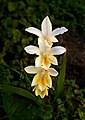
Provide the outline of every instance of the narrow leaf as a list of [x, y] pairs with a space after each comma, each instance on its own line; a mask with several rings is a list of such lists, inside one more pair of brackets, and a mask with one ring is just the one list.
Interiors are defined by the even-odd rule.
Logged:
[[57, 84], [56, 93], [55, 100], [58, 96], [59, 97], [63, 90], [65, 77], [66, 69], [66, 54], [64, 54], [64, 56], [63, 61], [61, 66], [59, 75], [57, 80]]
[[5, 92], [6, 90], [6, 92], [15, 93], [22, 96], [32, 100], [37, 104], [39, 105], [43, 103], [42, 100], [36, 98], [33, 94], [26, 90], [21, 88], [8, 85], [6, 85], [0, 84], [0, 89]]

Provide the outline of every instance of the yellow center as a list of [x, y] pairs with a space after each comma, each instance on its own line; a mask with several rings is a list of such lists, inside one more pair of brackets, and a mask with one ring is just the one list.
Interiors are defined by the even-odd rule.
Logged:
[[45, 66], [47, 66], [52, 62], [49, 60], [49, 56], [46, 54], [44, 54], [44, 56], [43, 63], [41, 63]]

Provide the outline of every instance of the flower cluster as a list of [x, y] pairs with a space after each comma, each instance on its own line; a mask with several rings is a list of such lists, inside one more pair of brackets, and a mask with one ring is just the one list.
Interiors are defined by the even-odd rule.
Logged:
[[57, 58], [53, 55], [60, 55], [66, 52], [66, 49], [64, 47], [60, 46], [58, 46], [52, 47], [53, 43], [54, 42], [58, 42], [58, 40], [55, 36], [60, 34], [64, 34], [62, 33], [69, 31], [64, 27], [58, 28], [52, 31], [52, 25], [50, 20], [48, 16], [46, 17], [45, 17], [41, 25], [41, 32], [39, 29], [32, 27], [27, 28], [24, 30], [30, 33], [34, 34], [38, 36], [38, 47], [36, 46], [31, 45], [27, 46], [24, 48], [27, 53], [31, 54], [35, 54], [39, 57], [36, 57], [35, 62], [35, 66], [29, 66], [25, 67], [25, 71], [28, 73], [32, 74], [36, 74], [33, 79], [31, 86], [35, 86], [34, 87], [33, 91], [35, 91], [35, 95], [38, 96], [39, 94], [41, 98], [44, 98], [46, 94], [47, 97], [48, 95], [48, 89], [51, 88], [52, 88], [52, 80], [50, 76], [50, 75], [53, 76], [57, 76], [58, 74], [58, 72], [53, 68], [51, 68], [51, 64], [58, 65], [58, 63]]

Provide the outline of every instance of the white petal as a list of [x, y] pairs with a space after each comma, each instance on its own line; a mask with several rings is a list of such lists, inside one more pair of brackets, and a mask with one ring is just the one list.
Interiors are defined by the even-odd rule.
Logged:
[[45, 17], [42, 23], [41, 27], [43, 35], [44, 35], [48, 36], [52, 31], [52, 25], [50, 20], [48, 16], [46, 17]]
[[40, 92], [40, 97], [43, 98], [46, 96], [44, 95], [48, 96], [48, 89], [46, 88], [45, 90]]
[[44, 39], [43, 39], [39, 37], [38, 40], [38, 45], [42, 44], [40, 43], [43, 42]]
[[31, 45], [28, 46], [24, 48], [27, 53], [31, 54], [35, 54], [39, 55], [40, 51], [38, 47]]
[[48, 89], [46, 89], [46, 96], [48, 96]]
[[45, 96], [45, 94], [41, 94], [40, 92], [40, 97], [43, 99]]
[[53, 47], [51, 50], [51, 54], [54, 55], [60, 55], [66, 52], [66, 49], [64, 47], [60, 46], [55, 46], [57, 47]]
[[53, 42], [58, 42], [58, 39], [56, 37], [52, 36], [51, 35], [50, 40]]
[[49, 68], [48, 71], [51, 76], [57, 76], [58, 74], [58, 72], [53, 68]]
[[42, 36], [42, 32], [38, 29], [34, 27], [31, 27], [27, 28], [24, 30], [30, 33], [34, 34], [38, 36]]
[[38, 72], [38, 68], [37, 68], [34, 66], [28, 66], [23, 69], [28, 73], [34, 74]]
[[49, 74], [46, 76], [46, 84], [45, 82], [46, 86], [48, 86], [50, 88], [52, 88], [52, 80]]
[[35, 90], [35, 94], [36, 96], [40, 95], [40, 91], [37, 86]]
[[[52, 42], [54, 41], [55, 42], [58, 42], [57, 38], [56, 41], [53, 39], [53, 35], [51, 40], [50, 38], [48, 39], [40, 38], [39, 36], [38, 40], [38, 44], [40, 47], [40, 45], [43, 41], [47, 41], [47, 43], [49, 46], [51, 48], [53, 44]], [[53, 41], [52, 41], [52, 40], [53, 40]]]
[[42, 56], [40, 56], [36, 58], [35, 61], [35, 65], [36, 67], [40, 67], [42, 63]]
[[54, 36], [61, 34], [63, 34], [63, 33], [68, 31], [69, 30], [64, 27], [60, 27], [62, 28], [58, 28], [52, 31], [51, 35]]
[[56, 57], [51, 55], [49, 56], [49, 60], [50, 60], [52, 64], [57, 65], [58, 65], [58, 62]]
[[58, 65], [58, 60], [56, 59], [55, 58], [52, 62], [52, 64], [57, 65]]
[[42, 68], [48, 70], [51, 65], [51, 63], [50, 63], [47, 65], [42, 64]]
[[39, 82], [40, 76], [38, 72], [34, 77], [32, 82], [31, 86], [34, 86], [38, 84]]
[[39, 44], [40, 51], [44, 53], [47, 53], [45, 52], [49, 51], [50, 47], [50, 44], [49, 46], [46, 40], [45, 40], [43, 41]]

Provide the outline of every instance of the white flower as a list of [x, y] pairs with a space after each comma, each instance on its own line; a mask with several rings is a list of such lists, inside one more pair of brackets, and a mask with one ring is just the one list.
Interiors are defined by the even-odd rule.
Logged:
[[48, 96], [48, 89], [51, 88], [52, 88], [52, 80], [50, 76], [50, 75], [53, 76], [57, 76], [58, 74], [58, 73], [54, 68], [50, 68], [47, 70], [41, 67], [29, 66], [28, 66], [24, 68], [26, 69], [25, 70], [27, 73], [36, 74], [33, 79], [31, 86], [35, 86], [33, 90], [34, 91], [35, 89], [35, 94], [36, 96], [40, 95], [42, 99], [43, 98], [45, 97], [45, 95]]
[[41, 31], [38, 29], [34, 27], [30, 27], [25, 29], [25, 31], [27, 31], [28, 32], [36, 35], [39, 36], [38, 40], [38, 44], [40, 44], [43, 40], [47, 40], [47, 41], [49, 45], [53, 42], [58, 42], [58, 41], [55, 37], [56, 35], [63, 34], [63, 33], [68, 31], [69, 30], [64, 27], [59, 28], [55, 29], [52, 31], [52, 25], [50, 20], [48, 16], [47, 17], [46, 16], [42, 22], [41, 27]]
[[60, 55], [66, 52], [66, 49], [64, 47], [60, 46], [53, 47], [51, 48], [48, 44], [46, 40], [44, 40], [41, 44], [40, 42], [39, 48], [36, 46], [30, 45], [24, 48], [26, 52], [30, 54], [34, 54], [39, 55], [35, 60], [35, 66], [38, 67], [42, 65], [45, 69], [48, 69], [50, 67], [51, 63], [55, 65], [58, 65], [58, 62], [55, 56], [52, 55]]

